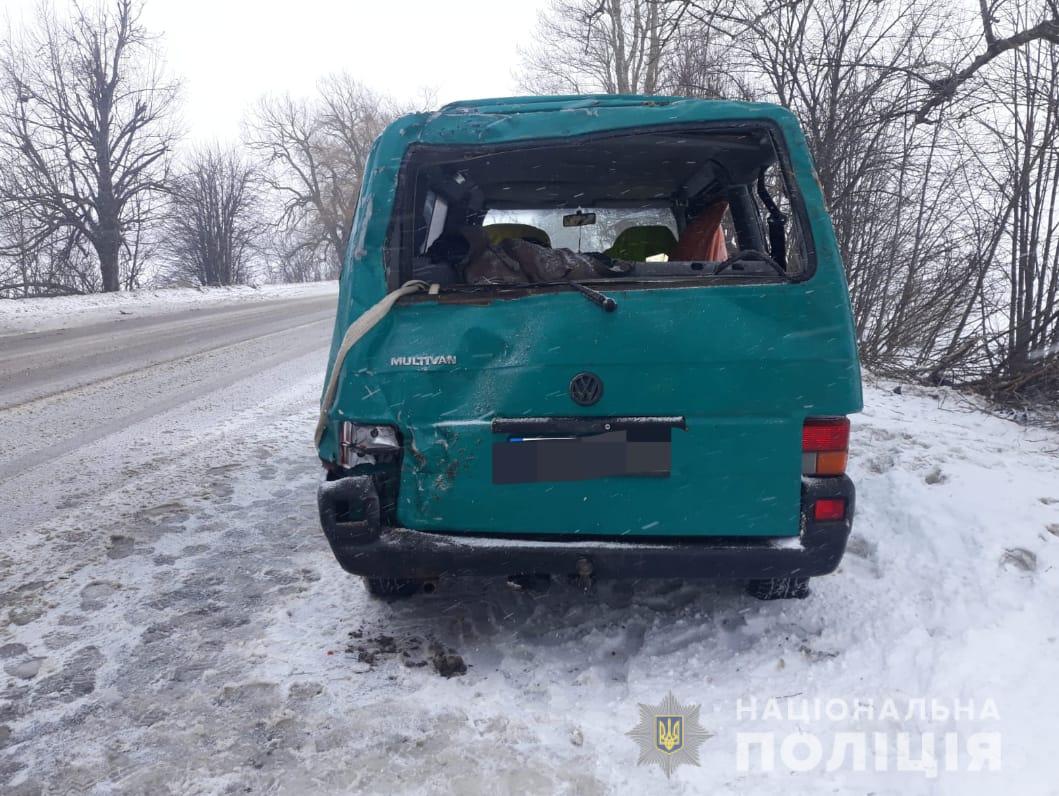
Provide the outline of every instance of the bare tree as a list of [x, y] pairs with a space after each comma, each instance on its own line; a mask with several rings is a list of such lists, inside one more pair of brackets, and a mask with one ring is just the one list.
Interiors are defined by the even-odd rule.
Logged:
[[301, 241], [298, 230], [281, 229], [271, 238], [272, 244], [268, 253], [269, 277], [272, 282], [293, 283], [313, 282], [333, 278], [336, 272], [335, 259], [326, 251], [316, 251], [299, 245]]
[[285, 96], [267, 99], [260, 103], [249, 124], [247, 136], [249, 146], [267, 159], [267, 182], [282, 199], [281, 220], [287, 245], [283, 258], [292, 263], [319, 262], [322, 255], [332, 263], [328, 276], [333, 276], [340, 269], [369, 151], [375, 139], [399, 112], [389, 100], [373, 92], [346, 74], [329, 77], [321, 82], [317, 98], [311, 101]]
[[234, 150], [225, 150], [215, 146], [199, 150], [190, 157], [186, 167], [173, 179], [164, 243], [168, 266], [165, 274], [167, 281], [203, 285], [228, 285], [250, 281], [254, 255], [259, 249], [266, 230], [261, 214], [260, 176], [250, 164]]
[[1002, 64], [990, 84], [995, 97], [988, 111], [975, 119], [987, 136], [978, 139], [981, 164], [977, 179], [989, 181], [991, 190], [978, 198], [988, 222], [984, 227], [990, 239], [992, 268], [982, 289], [980, 333], [990, 369], [982, 384], [997, 398], [1036, 398], [1059, 393], [1059, 48], [1039, 43], [1021, 48]]
[[103, 291], [117, 291], [121, 285], [123, 256], [127, 256], [130, 232], [153, 219], [146, 196], [163, 190], [175, 133], [170, 121], [178, 86], [163, 75], [152, 38], [141, 23], [141, 6], [131, 0], [117, 0], [93, 7], [75, 6], [71, 16], [60, 18], [51, 6], [41, 6], [35, 26], [20, 37], [3, 42], [0, 58], [0, 146], [12, 154], [10, 166], [0, 178], [0, 202], [8, 212], [17, 212], [27, 224], [24, 236], [3, 245], [6, 251], [31, 256], [58, 236], [94, 250]]
[[687, 17], [661, 54], [660, 83], [659, 89], [662, 93], [696, 98], [754, 100], [764, 92], [756, 85], [752, 73], [733, 63], [733, 44], [730, 36], [693, 17]]
[[166, 194], [146, 192], [135, 197], [130, 204], [122, 250], [120, 278], [122, 290], [132, 290], [142, 286], [148, 280], [161, 238], [160, 224], [164, 221], [163, 213], [166, 199]]
[[684, 0], [555, 0], [540, 14], [532, 45], [521, 51], [523, 64], [519, 79], [524, 89], [538, 94], [587, 93], [656, 94], [664, 82], [662, 75], [665, 57], [689, 9], [689, 3]]

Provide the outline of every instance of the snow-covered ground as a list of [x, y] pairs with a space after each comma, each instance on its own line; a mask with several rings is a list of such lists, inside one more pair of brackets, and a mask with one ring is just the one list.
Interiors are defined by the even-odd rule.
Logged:
[[[806, 601], [758, 603], [727, 583], [600, 583], [590, 592], [559, 582], [544, 594], [512, 590], [499, 580], [443, 582], [437, 593], [394, 604], [376, 601], [334, 562], [317, 525], [314, 490], [320, 474], [310, 441], [327, 343], [257, 375], [258, 386], [230, 400], [231, 385], [203, 399], [213, 421], [175, 440], [170, 454], [133, 443], [121, 454], [124, 479], [78, 493], [45, 519], [3, 527], [0, 555], [0, 788], [6, 793], [84, 791], [121, 792], [715, 793], [834, 792], [1055, 793], [1059, 762], [1051, 747], [1059, 709], [1059, 434], [992, 417], [955, 393], [870, 384], [864, 413], [854, 419], [852, 474], [858, 485], [858, 514], [849, 551], [838, 573], [815, 581]], [[701, 704], [701, 723], [712, 736], [701, 745], [700, 766], [681, 766], [668, 782], [659, 767], [636, 766], [638, 749], [627, 733], [638, 721], [638, 703], [658, 704], [670, 690], [681, 703]], [[1000, 733], [1002, 770], [973, 772], [964, 745], [976, 733]], [[792, 772], [779, 747], [798, 732], [818, 739], [825, 757], [806, 772]], [[754, 755], [740, 771], [736, 746], [746, 733], [773, 733], [778, 755], [771, 771]], [[436, 649], [462, 656], [467, 673], [445, 679], [431, 662]], [[921, 761], [926, 731], [937, 739], [938, 772], [908, 770]], [[956, 735], [962, 755], [947, 772], [943, 741]], [[854, 700], [873, 701], [872, 715], [840, 716]], [[859, 767], [850, 751], [867, 732], [868, 764]], [[876, 732], [890, 739], [886, 755], [871, 753]], [[910, 762], [896, 745], [903, 734], [911, 743]], [[813, 715], [815, 699], [838, 718]]]
[[37, 299], [0, 300], [0, 336], [23, 332], [39, 332], [98, 323], [123, 317], [166, 314], [194, 307], [211, 307], [238, 303], [326, 295], [337, 290], [335, 281], [283, 285], [237, 286], [190, 288], [162, 288]]

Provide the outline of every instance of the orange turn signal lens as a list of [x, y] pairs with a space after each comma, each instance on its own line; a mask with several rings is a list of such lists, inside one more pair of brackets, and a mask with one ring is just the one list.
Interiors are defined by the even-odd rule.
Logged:
[[832, 452], [823, 452], [816, 454], [816, 475], [840, 475], [844, 474], [847, 464], [848, 454], [846, 451], [836, 451]]

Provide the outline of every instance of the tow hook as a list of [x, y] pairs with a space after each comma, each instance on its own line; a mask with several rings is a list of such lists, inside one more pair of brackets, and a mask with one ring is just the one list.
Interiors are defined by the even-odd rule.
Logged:
[[577, 560], [576, 565], [576, 579], [578, 586], [586, 591], [590, 590], [594, 583], [594, 567], [590, 559], [583, 557]]

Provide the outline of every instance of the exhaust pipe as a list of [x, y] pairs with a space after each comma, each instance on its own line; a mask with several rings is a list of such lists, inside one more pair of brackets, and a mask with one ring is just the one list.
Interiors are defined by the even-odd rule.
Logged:
[[432, 594], [436, 592], [438, 587], [438, 579], [427, 579], [422, 582], [421, 588], [424, 594]]

